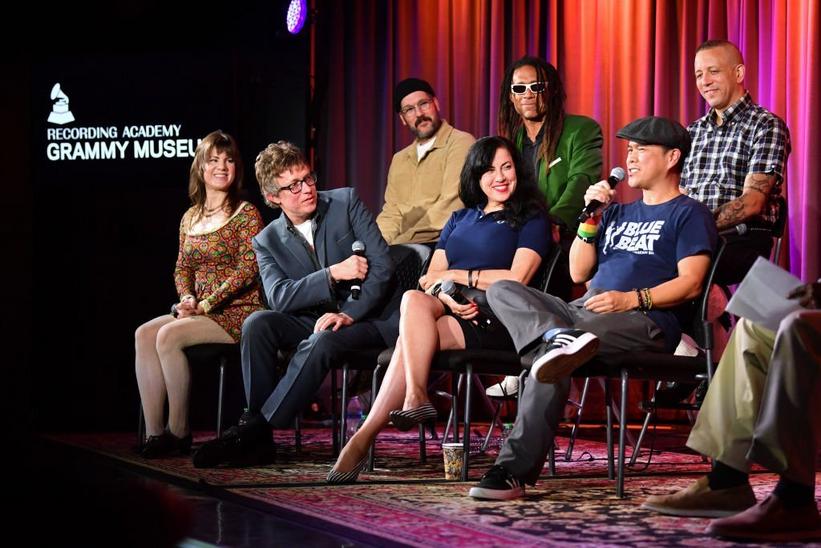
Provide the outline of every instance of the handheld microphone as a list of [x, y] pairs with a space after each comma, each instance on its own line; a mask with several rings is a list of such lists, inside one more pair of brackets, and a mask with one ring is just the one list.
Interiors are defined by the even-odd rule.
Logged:
[[[449, 296], [457, 303], [461, 305], [472, 304], [463, 294], [453, 281], [450, 279], [446, 279], [441, 282], [440, 291], [441, 292]], [[475, 321], [477, 321], [479, 326], [486, 326], [490, 324], [490, 320], [486, 318], [479, 310], [479, 314], [475, 317]]]
[[[351, 287], [351, 296], [354, 300], [358, 300], [360, 296], [361, 291], [362, 279], [353, 279]], [[357, 256], [364, 257], [365, 255], [365, 245], [362, 241], [356, 240], [352, 245], [352, 253]]]
[[744, 235], [748, 232], [748, 227], [745, 223], [741, 223], [730, 228], [723, 230], [719, 232], [719, 236]]
[[[578, 218], [578, 222], [584, 222], [594, 214], [603, 204], [597, 200], [591, 200], [584, 208]], [[625, 178], [626, 172], [622, 167], [614, 167], [611, 171], [607, 181], [611, 189], [616, 187], [615, 186]]]

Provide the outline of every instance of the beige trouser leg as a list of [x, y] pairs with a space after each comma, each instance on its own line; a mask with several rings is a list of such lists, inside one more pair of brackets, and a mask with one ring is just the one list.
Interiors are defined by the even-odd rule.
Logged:
[[794, 481], [808, 485], [815, 485], [815, 462], [821, 425], [821, 310], [802, 310], [790, 314], [782, 320], [777, 334], [747, 320], [738, 323], [719, 366], [687, 444], [693, 449], [740, 470], [747, 470], [750, 462], [755, 462]]
[[746, 457], [751, 445], [755, 424], [767, 375], [775, 338], [775, 333], [746, 319], [741, 319], [734, 329], [705, 398], [696, 422], [687, 442], [688, 446], [696, 451], [742, 471], [746, 471], [750, 468]]

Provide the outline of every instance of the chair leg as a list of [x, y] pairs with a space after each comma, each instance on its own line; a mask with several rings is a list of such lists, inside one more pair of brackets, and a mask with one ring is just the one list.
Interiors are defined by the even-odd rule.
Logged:
[[[494, 413], [489, 426], [488, 431], [486, 435], [483, 443], [481, 447], [481, 451], [485, 452], [489, 444], [490, 439], [503, 405], [501, 401], [499, 402], [493, 402], [495, 408]], [[503, 432], [503, 426], [502, 429]]]
[[419, 436], [419, 441], [420, 463], [425, 465], [427, 461], [426, 456], [426, 447], [425, 424], [421, 422], [418, 426]]
[[142, 448], [145, 442], [146, 429], [143, 411], [142, 404], [140, 400], [139, 404], [138, 415], [137, 442], [137, 449], [139, 452]]
[[577, 409], [575, 419], [571, 431], [567, 448], [564, 459], [567, 463], [571, 460], [577, 435], [580, 425], [580, 423], [589, 388], [590, 378], [586, 376], [581, 394], [578, 402], [575, 406]]
[[463, 432], [463, 450], [464, 454], [462, 472], [462, 481], [467, 481], [468, 477], [470, 448], [470, 433], [471, 419], [470, 415], [472, 379], [473, 375], [472, 370], [472, 366], [468, 364], [466, 368], [465, 376], [466, 380], [465, 389], [464, 431]]
[[612, 480], [615, 479], [614, 462], [613, 431], [612, 392], [611, 394], [610, 380], [606, 378], [603, 381], [605, 396], [606, 418], [606, 438], [608, 461], [608, 479]]
[[348, 365], [347, 363], [342, 366], [342, 376], [341, 399], [339, 410], [340, 424], [339, 436], [340, 442], [340, 450], [344, 447], [347, 441], [347, 430], [348, 420], [347, 415], [348, 393]]
[[465, 376], [460, 373], [458, 376], [451, 375], [451, 382], [453, 389], [453, 400], [450, 407], [450, 414], [453, 421], [453, 443], [459, 443], [459, 414], [456, 408], [459, 402], [459, 391], [462, 387], [462, 378]]
[[[378, 377], [381, 371], [381, 367], [377, 364], [372, 375], [372, 395], [371, 402], [373, 403], [376, 399], [379, 387]], [[375, 455], [375, 439], [369, 448], [368, 463], [368, 471], [372, 473], [374, 469]]]
[[295, 418], [295, 422], [294, 426], [295, 430], [295, 446], [297, 454], [301, 454], [301, 443], [302, 439], [301, 422], [301, 418], [298, 414]]
[[661, 386], [662, 382], [657, 382], [656, 387], [653, 397], [650, 401], [650, 409], [646, 412], [641, 431], [640, 432], [635, 444], [630, 460], [629, 465], [634, 466], [637, 460], [643, 440], [654, 412], [655, 395]]
[[225, 370], [227, 363], [227, 357], [224, 355], [220, 357], [219, 366], [219, 379], [218, 396], [217, 419], [216, 436], [220, 439], [222, 432], [222, 427], [223, 421], [222, 421], [224, 398], [224, 388]]
[[338, 395], [337, 391], [338, 387], [336, 371], [332, 369], [331, 372], [331, 393], [332, 401], [331, 399], [332, 421], [332, 451], [334, 457], [338, 456], [340, 451], [339, 428], [337, 421], [337, 417], [334, 411], [338, 408]]
[[556, 475], [555, 458], [555, 452], [556, 448], [555, 443], [553, 443], [548, 453], [548, 475], [552, 477]]
[[620, 421], [619, 438], [618, 473], [617, 484], [617, 496], [624, 499], [624, 484], [625, 462], [625, 448], [627, 424], [628, 377], [628, 372], [622, 368], [621, 375], [621, 391], [620, 412], [619, 423]]

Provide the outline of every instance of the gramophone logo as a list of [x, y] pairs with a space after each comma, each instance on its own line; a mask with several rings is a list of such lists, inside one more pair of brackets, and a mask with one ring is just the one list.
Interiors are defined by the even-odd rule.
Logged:
[[56, 83], [53, 87], [50, 94], [51, 100], [53, 101], [52, 110], [48, 118], [48, 122], [60, 125], [63, 125], [74, 121], [75, 119], [69, 108], [69, 97], [62, 91], [59, 83]]

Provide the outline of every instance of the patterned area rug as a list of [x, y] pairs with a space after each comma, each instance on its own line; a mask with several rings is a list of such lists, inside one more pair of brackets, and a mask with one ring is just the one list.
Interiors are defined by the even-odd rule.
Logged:
[[[682, 434], [672, 431], [659, 438], [650, 466], [629, 469], [625, 484], [627, 499], [615, 497], [615, 484], [606, 477], [606, 448], [599, 430], [590, 430], [577, 442], [570, 462], [563, 458], [568, 439], [559, 437], [555, 477], [548, 477], [547, 470], [535, 488], [529, 488], [525, 500], [501, 503], [475, 501], [466, 496], [470, 483], [444, 481], [441, 451], [438, 441], [427, 442], [428, 464], [419, 465], [418, 435], [388, 430], [378, 439], [376, 471], [363, 474], [357, 485], [328, 487], [323, 480], [332, 462], [329, 429], [304, 430], [302, 452], [295, 453], [292, 432], [276, 432], [277, 460], [272, 466], [247, 468], [193, 469], [189, 457], [147, 461], [135, 455], [133, 434], [67, 434], [48, 436], [51, 440], [98, 453], [180, 483], [200, 486], [211, 494], [241, 501], [306, 524], [378, 545], [446, 546], [463, 545], [499, 546], [568, 545], [626, 546], [646, 543], [661, 546], [734, 546], [702, 534], [708, 520], [660, 516], [639, 508], [646, 495], [667, 493], [685, 486], [709, 468], [698, 456], [682, 449]], [[472, 456], [471, 482], [476, 480], [493, 462], [499, 442], [485, 453]], [[751, 480], [759, 498], [768, 495], [777, 476], [755, 472]], [[213, 435], [206, 433], [195, 436], [198, 443]]]

